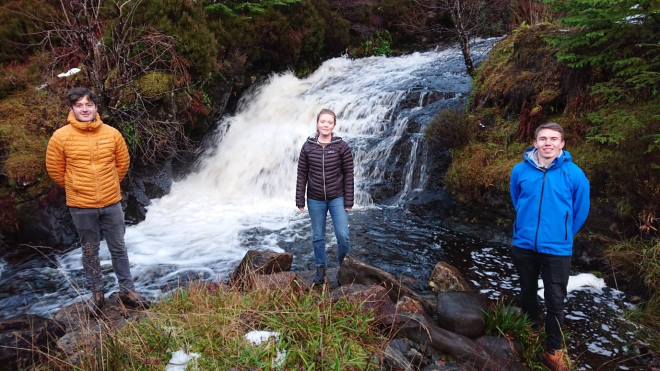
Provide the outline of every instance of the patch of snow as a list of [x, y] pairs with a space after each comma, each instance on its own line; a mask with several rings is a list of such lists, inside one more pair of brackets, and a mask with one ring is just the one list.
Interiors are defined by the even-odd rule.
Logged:
[[194, 360], [199, 357], [199, 353], [192, 353], [188, 354], [182, 349], [173, 353], [171, 358], [166, 367], [166, 371], [185, 371], [189, 362]]
[[[249, 341], [254, 345], [257, 345], [273, 337], [278, 340], [280, 334], [277, 332], [263, 331], [251, 331], [244, 336]], [[278, 349], [276, 349], [277, 355], [272, 361], [273, 367], [280, 367], [286, 356], [286, 351], [281, 351]]]
[[58, 74], [57, 77], [61, 77], [59, 78], [71, 76], [81, 71], [81, 69], [77, 68], [73, 68], [68, 71], [63, 73]]

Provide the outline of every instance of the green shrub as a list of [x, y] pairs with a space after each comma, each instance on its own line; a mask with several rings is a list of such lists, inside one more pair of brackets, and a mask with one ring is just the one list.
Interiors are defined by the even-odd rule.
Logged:
[[475, 137], [477, 130], [477, 124], [461, 110], [455, 109], [446, 109], [433, 119], [425, 131], [425, 135], [427, 140], [443, 148], [450, 148], [454, 149], [462, 147], [471, 142]]
[[180, 42], [177, 47], [177, 51], [191, 63], [195, 72], [204, 79], [210, 72], [214, 71], [218, 54], [218, 42], [207, 26], [207, 18], [202, 1], [178, 0], [146, 0], [142, 5], [141, 14], [137, 14], [135, 21], [139, 24], [143, 24], [147, 27], [153, 27], [166, 34], [177, 38]]
[[492, 143], [478, 143], [468, 145], [453, 151], [452, 162], [445, 176], [445, 182], [455, 196], [462, 202], [479, 202], [495, 193], [506, 193], [509, 189], [510, 174], [513, 166], [522, 160], [522, 154], [526, 146], [518, 143], [505, 147]]
[[359, 58], [373, 56], [383, 55], [387, 56], [391, 55], [391, 48], [392, 38], [390, 34], [387, 30], [377, 30], [370, 39], [363, 42], [359, 47], [351, 48], [349, 51], [349, 56], [353, 58]]

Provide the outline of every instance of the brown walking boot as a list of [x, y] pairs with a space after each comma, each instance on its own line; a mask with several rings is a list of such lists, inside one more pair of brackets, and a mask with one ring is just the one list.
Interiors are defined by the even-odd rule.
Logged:
[[555, 350], [554, 353], [546, 352], [543, 357], [542, 361], [544, 366], [545, 366], [551, 371], [569, 371], [569, 365], [568, 367], [567, 357], [564, 351], [560, 350]]
[[142, 297], [141, 295], [134, 291], [129, 292], [120, 292], [118, 296], [120, 300], [123, 304], [142, 309], [148, 309], [151, 304], [148, 300]]

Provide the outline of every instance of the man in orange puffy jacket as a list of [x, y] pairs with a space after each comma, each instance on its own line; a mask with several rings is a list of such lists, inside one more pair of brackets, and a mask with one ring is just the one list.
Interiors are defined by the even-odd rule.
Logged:
[[136, 292], [129, 266], [129, 261], [124, 241], [124, 215], [120, 202], [122, 198], [121, 194], [120, 183], [128, 171], [130, 160], [125, 141], [119, 131], [103, 123], [97, 112], [98, 98], [94, 92], [86, 88], [73, 88], [68, 92], [67, 97], [70, 110], [67, 120], [68, 124], [55, 132], [49, 141], [46, 156], [46, 166], [50, 177], [66, 190], [66, 202], [81, 240], [82, 250], [82, 261], [88, 287], [93, 292], [90, 307], [91, 315], [98, 315], [104, 304], [104, 297], [99, 252], [101, 233], [105, 236], [120, 290], [119, 297], [122, 302], [129, 305], [147, 307], [149, 303]]

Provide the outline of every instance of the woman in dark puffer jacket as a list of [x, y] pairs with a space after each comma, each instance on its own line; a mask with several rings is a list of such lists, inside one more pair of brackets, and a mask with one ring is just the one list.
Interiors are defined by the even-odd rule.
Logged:
[[339, 137], [333, 136], [332, 132], [336, 124], [336, 115], [330, 110], [324, 109], [317, 115], [317, 134], [307, 139], [301, 150], [297, 174], [296, 197], [296, 206], [302, 211], [305, 206], [305, 191], [307, 191], [307, 202], [311, 221], [313, 236], [313, 248], [317, 270], [314, 279], [314, 283], [323, 283], [325, 278], [326, 256], [325, 246], [326, 218], [329, 210], [332, 219], [338, 244], [338, 259], [339, 265], [350, 251], [350, 242], [348, 226], [348, 211], [353, 207], [354, 191], [353, 158], [350, 147]]

